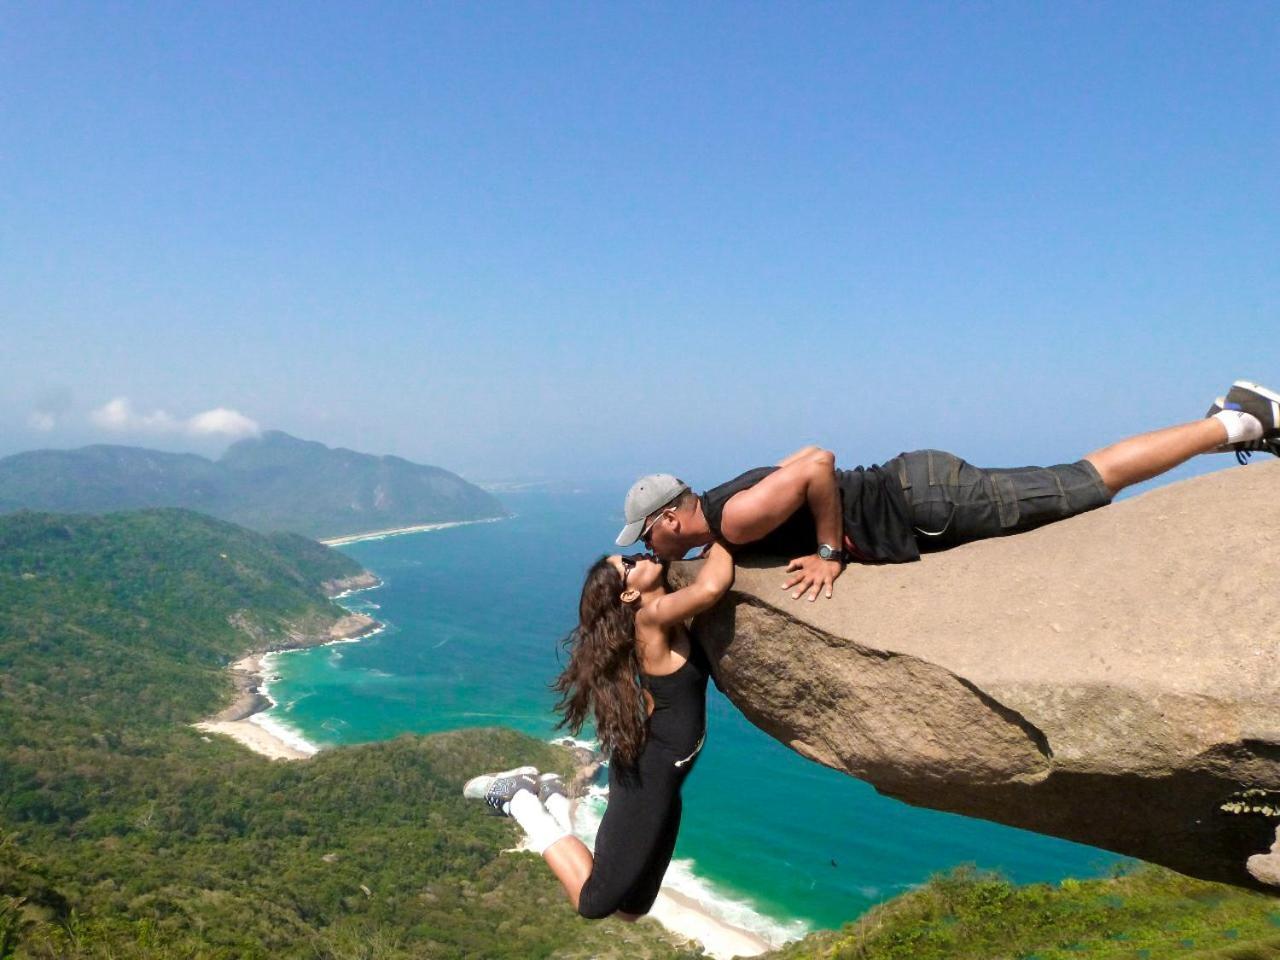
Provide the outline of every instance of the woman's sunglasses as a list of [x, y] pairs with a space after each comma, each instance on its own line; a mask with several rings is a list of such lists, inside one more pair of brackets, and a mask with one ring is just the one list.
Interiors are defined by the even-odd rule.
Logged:
[[622, 585], [625, 590], [627, 579], [632, 569], [636, 566], [638, 560], [635, 556], [620, 555], [620, 561], [623, 569], [622, 578]]

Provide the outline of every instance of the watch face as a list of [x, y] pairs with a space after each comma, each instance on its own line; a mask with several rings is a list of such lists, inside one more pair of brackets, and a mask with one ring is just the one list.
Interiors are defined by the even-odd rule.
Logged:
[[828, 544], [822, 544], [819, 546], [818, 553], [819, 557], [823, 559], [830, 559], [834, 551]]

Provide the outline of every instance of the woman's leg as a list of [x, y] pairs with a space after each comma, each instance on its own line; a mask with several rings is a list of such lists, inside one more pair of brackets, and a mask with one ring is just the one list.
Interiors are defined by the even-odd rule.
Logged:
[[661, 862], [654, 854], [662, 851], [674, 814], [678, 825], [681, 772], [673, 767], [671, 760], [649, 742], [643, 750], [635, 772], [629, 775], [610, 767], [608, 805], [596, 835], [595, 852], [590, 875], [579, 888], [576, 906], [580, 915], [589, 919], [597, 919], [623, 912], [632, 916], [644, 913], [649, 903], [641, 903], [635, 895], [640, 888], [649, 886], [654, 870], [660, 875], [665, 871], [671, 850]]
[[1227, 429], [1219, 419], [1208, 418], [1127, 438], [1088, 454], [1085, 458], [1097, 471], [1113, 496], [1128, 486], [1156, 477], [1198, 455], [1214, 451], [1228, 440]]
[[579, 907], [581, 890], [593, 871], [594, 860], [591, 853], [577, 837], [566, 836], [556, 842], [543, 851], [544, 859], [565, 890], [568, 897], [575, 910]]
[[631, 921], [646, 911], [654, 898], [645, 891], [656, 891], [671, 856], [680, 815], [679, 788], [689, 768], [677, 769], [672, 760], [646, 744], [634, 774], [626, 775], [611, 765], [609, 778], [610, 800], [597, 834], [595, 856], [572, 832], [565, 796], [549, 795], [545, 806], [537, 792], [550, 792], [523, 768], [474, 778], [464, 786], [464, 796], [485, 800], [496, 810], [515, 819], [525, 833], [529, 848], [543, 857], [579, 914], [591, 920], [612, 916]]

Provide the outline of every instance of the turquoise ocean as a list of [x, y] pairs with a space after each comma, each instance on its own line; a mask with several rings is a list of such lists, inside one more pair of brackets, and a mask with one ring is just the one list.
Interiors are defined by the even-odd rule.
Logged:
[[[474, 726], [503, 725], [546, 739], [558, 736], [548, 686], [564, 658], [560, 642], [573, 624], [584, 570], [610, 545], [618, 527], [616, 494], [523, 492], [501, 494], [514, 518], [351, 543], [339, 548], [383, 579], [383, 587], [351, 595], [340, 602], [385, 622], [386, 629], [367, 639], [274, 656], [269, 694], [277, 704], [264, 720], [322, 748]], [[752, 726], [717, 690], [710, 689], [707, 746], [685, 788], [684, 819], [670, 879], [731, 921], [777, 942], [817, 928], [837, 927], [871, 907], [958, 863], [996, 869], [1018, 883], [1106, 874], [1121, 859], [1107, 852], [968, 818], [915, 808], [878, 794], [868, 785], [805, 760]]]

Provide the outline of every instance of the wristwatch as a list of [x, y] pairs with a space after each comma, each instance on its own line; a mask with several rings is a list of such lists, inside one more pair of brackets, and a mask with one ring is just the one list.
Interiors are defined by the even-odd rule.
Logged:
[[835, 548], [822, 542], [818, 547], [817, 553], [820, 558], [824, 560], [833, 560], [842, 563], [846, 563], [846, 557], [845, 552], [841, 549]]

